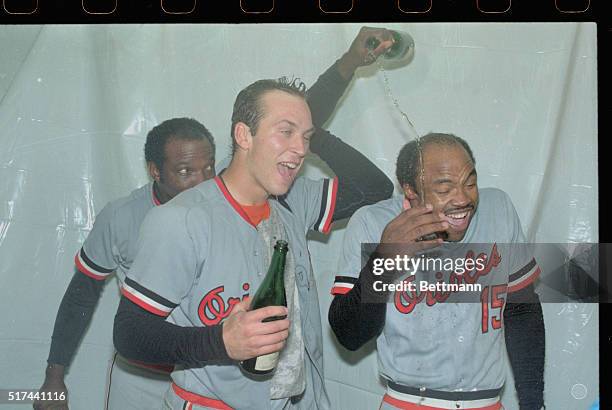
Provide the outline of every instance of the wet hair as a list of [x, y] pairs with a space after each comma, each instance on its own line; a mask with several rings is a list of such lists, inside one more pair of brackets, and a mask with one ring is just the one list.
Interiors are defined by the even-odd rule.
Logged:
[[236, 151], [237, 147], [235, 140], [234, 130], [237, 123], [241, 122], [247, 125], [250, 129], [251, 135], [256, 135], [259, 124], [265, 113], [261, 101], [264, 94], [271, 91], [279, 90], [305, 99], [306, 91], [306, 85], [298, 78], [289, 79], [286, 77], [281, 77], [277, 79], [267, 79], [259, 80], [251, 84], [239, 92], [234, 103], [231, 121], [232, 153]]
[[191, 118], [173, 118], [163, 122], [151, 129], [147, 135], [146, 142], [144, 147], [145, 159], [148, 162], [153, 162], [161, 172], [165, 159], [165, 147], [168, 142], [175, 139], [182, 140], [205, 140], [209, 142], [214, 152], [215, 148], [214, 138], [207, 128], [202, 124], [196, 120]]
[[[417, 190], [416, 179], [421, 168], [419, 150], [419, 146], [416, 139], [405, 144], [400, 151], [396, 163], [396, 176], [401, 187], [407, 184]], [[441, 133], [429, 133], [420, 138], [420, 147], [422, 150], [428, 145], [434, 144], [445, 145], [460, 145], [465, 149], [474, 165], [476, 163], [471, 149], [465, 140], [453, 134]]]

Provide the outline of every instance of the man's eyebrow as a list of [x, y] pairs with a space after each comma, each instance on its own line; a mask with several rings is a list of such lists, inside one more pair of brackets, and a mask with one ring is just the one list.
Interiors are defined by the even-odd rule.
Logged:
[[296, 128], [297, 126], [297, 124], [291, 121], [286, 119], [283, 119], [274, 124], [275, 125], [279, 125], [283, 123], [285, 123], [290, 126]]
[[[283, 119], [274, 124], [275, 125], [280, 125], [284, 123], [294, 128], [298, 128], [298, 125], [295, 123], [291, 121], [286, 119]], [[314, 127], [312, 127], [304, 132], [304, 135], [308, 134], [312, 134], [316, 131], [316, 127], [312, 126]]]
[[[448, 178], [442, 177], [443, 178], [435, 179], [433, 182], [433, 184], [438, 184], [453, 183], [454, 181]], [[474, 167], [465, 179], [468, 179], [473, 176], [476, 176], [477, 174], [476, 170]]]
[[[192, 163], [188, 160], [181, 160], [175, 165], [180, 166], [190, 166], [191, 164]], [[214, 163], [216, 160], [214, 157], [213, 158], [207, 159], [205, 161], [206, 164]]]

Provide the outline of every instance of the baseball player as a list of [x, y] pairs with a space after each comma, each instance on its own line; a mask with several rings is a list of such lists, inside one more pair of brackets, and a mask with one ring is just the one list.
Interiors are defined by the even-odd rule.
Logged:
[[[331, 292], [335, 296], [329, 309], [329, 322], [339, 342], [349, 350], [356, 350], [369, 340], [376, 338], [380, 374], [387, 383], [387, 392], [382, 400], [381, 409], [465, 409], [496, 410], [501, 408], [500, 392], [504, 385], [506, 348], [514, 374], [521, 409], [540, 409], [543, 405], [544, 329], [541, 307], [533, 286], [540, 270], [525, 241], [518, 216], [509, 197], [501, 190], [489, 188], [478, 190], [474, 156], [467, 142], [453, 135], [431, 133], [421, 138], [422, 164], [417, 141], [408, 142], [399, 153], [396, 173], [404, 194], [361, 209], [351, 218], [346, 230], [339, 260], [338, 274]], [[454, 270], [439, 272], [436, 278], [447, 283], [474, 283], [482, 285], [478, 298], [458, 303], [458, 294], [451, 291], [424, 289], [420, 286], [385, 292], [377, 281], [388, 284], [397, 278], [398, 272], [394, 266], [380, 275], [374, 274], [376, 266], [393, 255], [388, 244], [400, 245], [416, 258], [435, 249], [437, 255], [453, 255], [477, 261], [465, 273]], [[379, 244], [373, 252], [362, 260], [361, 247], [365, 243]], [[413, 278], [426, 277], [425, 269], [420, 269], [400, 283], [409, 283]], [[437, 239], [427, 238], [436, 233]]]
[[[66, 291], [59, 308], [53, 333], [45, 379], [41, 390], [50, 390], [68, 393], [64, 381], [65, 371], [75, 354], [79, 342], [89, 323], [106, 281], [112, 273], [116, 273], [119, 283], [123, 282], [135, 255], [136, 240], [142, 221], [149, 210], [167, 201], [178, 193], [215, 175], [215, 150], [214, 139], [208, 130], [196, 120], [187, 118], [175, 118], [163, 122], [155, 127], [148, 133], [145, 145], [145, 153], [149, 174], [153, 181], [133, 191], [128, 196], [108, 203], [97, 216], [92, 229], [75, 258], [76, 271]], [[109, 373], [108, 407], [115, 409], [152, 408], [148, 398], [160, 397], [159, 391], [167, 389], [171, 367], [134, 365], [115, 355]], [[36, 403], [34, 408], [43, 409], [47, 406], [57, 406], [58, 402]]]
[[[124, 282], [125, 274], [134, 260], [137, 236], [145, 214], [154, 206], [165, 203], [180, 192], [214, 176], [214, 141], [209, 132], [195, 120], [185, 119], [173, 119], [160, 124], [149, 133], [145, 147], [145, 155], [153, 182], [136, 190], [126, 197], [108, 204], [97, 217], [91, 232], [75, 259], [77, 270], [66, 292], [59, 309], [52, 340], [45, 380], [41, 389], [67, 393], [64, 378], [66, 368], [74, 356], [79, 342], [89, 323], [105, 281], [113, 272], [117, 273], [120, 284]], [[159, 366], [126, 360], [115, 354], [110, 371], [106, 407], [113, 409], [149, 409], [158, 407], [168, 386], [169, 376], [172, 366]], [[366, 38], [373, 36], [385, 41], [376, 51], [377, 56], [390, 46], [388, 31], [380, 29], [363, 28], [347, 52], [321, 76], [308, 91], [308, 101], [312, 108], [313, 122], [320, 125], [329, 118], [357, 67], [373, 61], [363, 46]], [[57, 402], [39, 402], [34, 407], [42, 410], [50, 405], [57, 406]]]
[[[233, 157], [229, 167], [217, 177], [180, 194], [173, 201], [152, 211], [144, 222], [137, 255], [122, 290], [123, 296], [115, 320], [114, 345], [126, 357], [153, 363], [176, 365], [172, 378], [173, 382], [164, 399], [165, 408], [178, 409], [329, 409], [329, 401], [324, 387], [320, 314], [317, 293], [307, 247], [306, 233], [310, 230], [328, 232], [333, 221], [348, 217], [359, 207], [391, 195], [393, 188], [391, 181], [364, 156], [328, 132], [315, 127], [304, 94], [303, 84], [283, 78], [276, 80], [260, 80], [243, 89], [237, 96], [232, 116]], [[273, 306], [250, 311], [248, 296], [258, 288], [269, 265], [272, 247], [278, 238], [290, 243], [285, 271], [287, 307]], [[254, 377], [242, 373], [238, 361], [278, 351], [282, 352], [274, 376]], [[338, 177], [316, 181], [296, 176], [309, 149], [328, 164]], [[373, 35], [387, 42], [387, 30], [363, 28], [350, 48], [367, 57], [366, 39]], [[354, 67], [369, 63], [363, 58], [354, 58]], [[271, 316], [288, 316], [283, 320], [261, 322]]]

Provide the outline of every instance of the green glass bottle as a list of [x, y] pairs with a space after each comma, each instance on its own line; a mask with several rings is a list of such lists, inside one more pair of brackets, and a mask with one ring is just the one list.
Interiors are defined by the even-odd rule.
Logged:
[[[284, 282], [284, 276], [286, 257], [288, 250], [288, 242], [281, 240], [277, 240], [268, 271], [261, 284], [252, 298], [250, 308], [253, 310], [268, 306], [287, 306], [286, 296]], [[242, 361], [240, 364], [243, 370], [249, 373], [257, 375], [263, 375], [272, 373], [275, 369], [277, 364], [280, 352], [276, 352]], [[266, 322], [283, 319], [287, 316], [275, 316], [262, 320]]]
[[[393, 44], [383, 55], [384, 58], [390, 60], [403, 60], [414, 48], [414, 41], [410, 34], [402, 31], [390, 30], [393, 37]], [[381, 43], [376, 37], [371, 37], [366, 40], [366, 47], [372, 50], [376, 48]]]

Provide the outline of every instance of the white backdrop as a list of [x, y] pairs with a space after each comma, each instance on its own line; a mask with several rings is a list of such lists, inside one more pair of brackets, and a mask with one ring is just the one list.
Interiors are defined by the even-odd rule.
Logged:
[[[346, 50], [359, 29], [359, 24], [142, 25], [0, 26], [0, 278], [0, 388], [38, 388], [42, 379], [57, 307], [73, 272], [72, 259], [104, 204], [147, 182], [142, 148], [148, 129], [173, 116], [191, 116], [203, 122], [216, 138], [218, 160], [228, 154], [231, 110], [237, 91], [258, 78], [298, 75], [309, 85]], [[511, 194], [529, 239], [539, 242], [594, 242], [598, 241], [596, 29], [594, 23], [524, 24], [431, 24], [383, 24], [413, 34], [417, 51], [410, 65], [386, 71], [392, 90], [421, 135], [431, 131], [452, 132], [466, 139], [475, 153], [480, 187], [497, 186]], [[598, 395], [598, 305], [567, 303], [544, 305], [547, 336], [546, 403], [551, 409], [586, 409]], [[412, 136], [384, 93], [384, 77], [375, 67], [360, 70], [327, 128], [371, 157], [393, 180], [397, 149]], [[112, 322], [118, 299], [117, 285], [109, 283], [67, 378], [73, 409], [102, 408], [107, 365], [112, 348]], [[352, 354], [337, 346], [329, 329], [324, 329], [327, 384], [335, 409], [376, 409], [383, 390], [377, 378], [375, 356], [370, 349]], [[320, 293], [323, 320], [325, 325], [336, 258], [344, 230], [336, 229], [329, 238], [311, 237], [311, 251]], [[511, 378], [503, 397], [507, 409], [517, 409]], [[329, 171], [314, 159], [304, 173], [317, 177]]]

